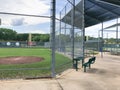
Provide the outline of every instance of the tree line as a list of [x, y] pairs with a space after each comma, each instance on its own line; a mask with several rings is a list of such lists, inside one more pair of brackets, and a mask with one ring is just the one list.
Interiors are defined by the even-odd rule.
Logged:
[[[29, 33], [21, 33], [23, 34], [18, 33], [15, 31], [11, 29], [4, 28], [0, 28], [0, 41], [28, 41]], [[44, 42], [48, 42], [50, 37], [50, 35], [48, 34], [32, 34], [32, 41]]]
[[[0, 28], [0, 41], [28, 41], [29, 33], [26, 33], [20, 34], [15, 31], [11, 29], [4, 28]], [[43, 42], [48, 42], [50, 39], [50, 35], [48, 34], [32, 34], [32, 41]], [[55, 38], [57, 39], [61, 38], [61, 40], [69, 42], [71, 41], [71, 39], [70, 35], [66, 35], [62, 34], [60, 35], [59, 35]], [[104, 38], [105, 43], [111, 44], [109, 43], [113, 44], [116, 43], [116, 40], [118, 44], [119, 42], [120, 44], [120, 39], [118, 39], [118, 42], [116, 39], [114, 38]], [[87, 36], [85, 36], [85, 41], [90, 40], [98, 40], [98, 38]], [[74, 41], [78, 41], [83, 37], [81, 36], [77, 36], [75, 35], [74, 39], [76, 40]], [[103, 38], [100, 37], [99, 39], [101, 40]], [[60, 38], [57, 38], [58, 37]]]

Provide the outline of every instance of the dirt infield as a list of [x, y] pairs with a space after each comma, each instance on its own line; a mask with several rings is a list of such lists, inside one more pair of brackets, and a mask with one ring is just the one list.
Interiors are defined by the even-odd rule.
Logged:
[[0, 64], [25, 64], [30, 63], [39, 62], [45, 59], [41, 57], [29, 56], [11, 56], [9, 57], [0, 57]]

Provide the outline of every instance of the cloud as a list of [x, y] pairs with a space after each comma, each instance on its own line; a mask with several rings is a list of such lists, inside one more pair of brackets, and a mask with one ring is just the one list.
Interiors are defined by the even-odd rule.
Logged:
[[[3, 12], [15, 13], [24, 14], [39, 15], [51, 16], [49, 15], [50, 13], [50, 4], [49, 6], [50, 1], [48, 0], [0, 0], [0, 11]], [[15, 26], [27, 24], [33, 24], [42, 23], [49, 22], [49, 19], [38, 18], [36, 17], [37, 18], [29, 17], [18, 16], [4, 15], [0, 15], [0, 16], [2, 19], [2, 24], [7, 25], [14, 25], [12, 26], [16, 25]]]
[[50, 19], [46, 18], [34, 17], [29, 18], [31, 17], [25, 17], [25, 22], [29, 25], [36, 24], [40, 24], [48, 22], [50, 22]]
[[46, 5], [45, 2], [46, 1], [38, 0], [0, 0], [0, 7], [1, 5], [0, 11], [8, 12], [17, 13], [31, 14], [35, 14], [40, 15], [41, 14], [42, 15], [46, 13], [49, 9], [50, 6]]
[[19, 26], [25, 24], [24, 19], [25, 18], [21, 18], [17, 19], [12, 19], [11, 25], [14, 26]]
[[[14, 30], [18, 33], [50, 33], [50, 24], [49, 23], [45, 23], [43, 24], [29, 25], [13, 26], [12, 26], [7, 27]], [[2, 27], [4, 28], [3, 25]], [[5, 26], [5, 28], [6, 28], [6, 27]]]

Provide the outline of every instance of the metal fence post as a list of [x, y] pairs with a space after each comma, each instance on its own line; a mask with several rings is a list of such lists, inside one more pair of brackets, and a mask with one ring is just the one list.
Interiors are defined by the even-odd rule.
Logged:
[[61, 24], [61, 13], [60, 11], [60, 16], [59, 27], [60, 25], [59, 30], [60, 28], [59, 33], [59, 52], [61, 52], [61, 29], [62, 31]]
[[116, 31], [116, 43], [117, 45], [116, 44], [117, 53], [118, 55], [118, 45], [117, 47], [118, 43], [119, 41], [118, 40], [119, 36], [118, 35], [118, 29], [119, 31], [118, 24], [118, 19], [117, 17], [116, 24], [117, 22]]
[[[73, 9], [71, 13], [71, 23], [72, 27], [71, 28], [71, 36], [72, 48], [72, 55], [73, 65], [74, 63], [74, 59], [73, 61], [74, 57], [74, 25], [75, 13], [75, 5], [74, 7], [75, 3], [75, 0], [73, 0], [72, 4], [73, 2], [72, 8], [73, 6]], [[73, 66], [74, 68], [74, 65]]]
[[103, 51], [104, 41], [103, 30], [104, 32], [103, 28], [104, 30], [103, 23], [102, 21], [102, 40], [101, 51], [101, 56], [103, 59]]
[[51, 60], [52, 58], [51, 63], [51, 67], [52, 75], [50, 75], [54, 78], [56, 76], [55, 71], [55, 24], [56, 10], [56, 0], [52, 0], [52, 4], [51, 15], [52, 13], [51, 18], [51, 46], [52, 52], [52, 56]]
[[84, 26], [85, 22], [85, 17], [84, 19], [85, 13], [85, 2], [86, 1], [82, 0], [83, 7], [83, 11], [82, 14], [83, 12], [82, 17], [82, 49], [83, 55], [82, 66], [83, 66], [85, 55], [85, 38], [84, 40], [85, 36], [85, 24]]

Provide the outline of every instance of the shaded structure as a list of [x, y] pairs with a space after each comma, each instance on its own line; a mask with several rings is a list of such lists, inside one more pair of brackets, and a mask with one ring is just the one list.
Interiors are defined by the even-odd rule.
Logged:
[[[120, 15], [120, 1], [118, 0], [67, 0], [68, 2], [61, 12], [60, 13], [60, 28], [58, 32], [57, 30], [57, 37], [58, 35], [57, 41], [59, 41], [59, 45], [58, 43], [56, 44], [57, 46], [58, 51], [63, 52], [63, 53], [68, 55], [69, 56], [73, 59], [76, 57], [80, 57], [79, 56], [84, 58], [86, 57], [85, 54], [86, 51], [90, 51], [89, 46], [93, 51], [96, 50], [101, 52], [101, 57], [103, 57], [104, 43], [104, 22], [111, 20], [116, 19], [116, 23], [118, 23], [118, 19]], [[98, 28], [98, 30], [101, 30], [101, 38], [98, 37], [98, 40], [88, 41], [87, 43], [85, 33], [85, 28], [98, 24], [100, 24], [101, 22], [101, 28]], [[116, 40], [120, 39], [119, 38], [118, 35], [118, 29], [117, 27], [115, 31], [116, 33]], [[84, 60], [83, 61], [84, 63]]]
[[[114, 19], [118, 18], [120, 15], [120, 8], [119, 4], [120, 6], [120, 1], [118, 0], [113, 1], [115, 0], [84, 0], [84, 7], [85, 27], [87, 27], [98, 24], [99, 23]], [[82, 12], [83, 5], [82, 0], [74, 0], [76, 1], [80, 1], [75, 7], [75, 13], [76, 19], [74, 20], [75, 22], [74, 26], [80, 28], [80, 23], [81, 23], [79, 19], [80, 19], [82, 15], [78, 12]], [[62, 21], [71, 25], [71, 18], [70, 18], [72, 10], [70, 10], [62, 19]]]

